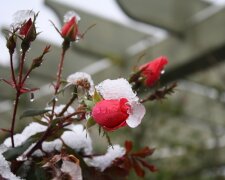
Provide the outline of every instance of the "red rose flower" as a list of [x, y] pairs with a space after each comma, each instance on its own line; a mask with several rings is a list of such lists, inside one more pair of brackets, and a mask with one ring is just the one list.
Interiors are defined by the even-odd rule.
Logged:
[[65, 23], [61, 30], [61, 35], [63, 38], [67, 38], [71, 41], [75, 41], [77, 39], [78, 31], [78, 26], [76, 21], [76, 17], [74, 15], [69, 21]]
[[118, 100], [103, 100], [99, 102], [93, 107], [92, 111], [92, 115], [95, 121], [105, 129], [108, 130], [114, 130], [127, 125], [126, 120], [127, 120], [129, 116], [128, 111], [131, 108], [129, 104], [128, 105], [128, 101], [126, 98], [122, 98]]
[[161, 73], [164, 68], [164, 67], [168, 62], [168, 61], [167, 57], [163, 56], [162, 56], [155, 59], [154, 60], [143, 65], [139, 68], [141, 71], [141, 76], [145, 78], [145, 85], [149, 87], [154, 85], [156, 81], [158, 81], [160, 77]]
[[30, 30], [32, 25], [32, 21], [30, 17], [28, 21], [27, 21], [21, 26], [19, 34], [26, 37], [29, 32], [29, 30]]

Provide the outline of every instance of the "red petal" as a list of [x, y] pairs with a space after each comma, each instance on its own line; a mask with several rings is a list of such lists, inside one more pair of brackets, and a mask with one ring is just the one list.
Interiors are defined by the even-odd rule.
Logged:
[[76, 22], [76, 18], [75, 16], [71, 18], [71, 20], [64, 24], [64, 25], [61, 30], [61, 34], [63, 38], [68, 37], [72, 40], [75, 41], [76, 39], [76, 37], [78, 33], [78, 28]]
[[19, 34], [22, 35], [26, 36], [28, 34], [29, 30], [32, 25], [32, 21], [30, 17], [30, 19], [24, 23], [20, 29], [20, 30]]
[[142, 72], [142, 76], [146, 78], [145, 83], [147, 86], [151, 86], [155, 84], [155, 82], [159, 80], [161, 73], [161, 72], [164, 68], [164, 67], [168, 62], [168, 61], [167, 57], [163, 56], [162, 56], [158, 58], [157, 58], [152, 61], [141, 66], [140, 68]]
[[127, 99], [123, 98], [119, 100], [103, 100], [99, 102], [93, 107], [92, 111], [92, 115], [95, 121], [102, 126], [107, 130], [114, 130], [120, 127], [126, 126], [126, 122], [125, 122], [129, 115], [127, 112], [130, 107], [127, 103], [128, 101]]

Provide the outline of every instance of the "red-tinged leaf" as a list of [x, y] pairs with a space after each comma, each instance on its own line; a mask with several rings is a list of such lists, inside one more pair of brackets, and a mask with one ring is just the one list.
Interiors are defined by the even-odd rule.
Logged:
[[116, 166], [112, 166], [108, 168], [102, 173], [110, 175], [114, 177], [114, 180], [116, 177], [116, 179], [120, 178], [122, 179], [126, 177], [127, 175], [128, 177], [129, 171], [129, 170]]
[[132, 149], [133, 145], [131, 141], [125, 141], [125, 145], [126, 153], [127, 155]]
[[128, 170], [131, 169], [132, 165], [132, 162], [130, 158], [126, 157], [125, 156], [124, 163], [124, 168]]
[[150, 164], [147, 162], [143, 160], [139, 160], [143, 166], [150, 170], [152, 172], [156, 172], [157, 170], [157, 169], [154, 165]]
[[155, 149], [152, 149], [148, 147], [146, 147], [134, 153], [132, 153], [132, 156], [144, 157], [143, 158], [147, 156], [152, 155]]
[[136, 173], [139, 177], [144, 177], [145, 173], [145, 172], [140, 165], [138, 161], [134, 160], [133, 161], [133, 167]]

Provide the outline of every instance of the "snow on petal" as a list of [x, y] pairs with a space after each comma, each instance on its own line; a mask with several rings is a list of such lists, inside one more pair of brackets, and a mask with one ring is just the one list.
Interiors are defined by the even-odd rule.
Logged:
[[92, 142], [90, 137], [86, 130], [85, 131], [83, 125], [74, 125], [72, 124], [66, 127], [66, 128], [70, 130], [71, 131], [65, 131], [62, 135], [61, 137], [64, 143], [71, 148], [77, 151], [79, 151], [83, 150], [85, 154], [91, 154], [92, 150]]
[[70, 21], [71, 19], [71, 18], [75, 17], [76, 19], [76, 23], [78, 23], [81, 19], [81, 17], [74, 11], [68, 11], [64, 16], [64, 23], [66, 23]]
[[131, 87], [131, 86], [127, 80], [123, 78], [118, 78], [120, 79], [111, 80], [109, 79], [105, 80], [98, 85], [96, 87], [97, 91], [100, 92], [100, 93], [104, 99], [117, 99], [124, 98], [129, 99], [127, 100], [131, 102], [134, 101], [138, 101], [138, 96], [137, 98], [136, 93], [134, 93]]
[[21, 25], [26, 21], [31, 18], [32, 19], [34, 18], [35, 12], [32, 10], [21, 10], [17, 11], [17, 12], [13, 14], [13, 24], [10, 26], [15, 27], [17, 27]]
[[130, 111], [128, 111], [129, 116], [127, 120], [126, 121], [127, 125], [132, 128], [134, 128], [138, 126], [141, 122], [144, 116], [146, 111], [144, 106], [141, 104], [137, 102], [132, 102], [131, 107], [132, 107]]
[[102, 171], [103, 171], [108, 167], [113, 164], [111, 163], [117, 158], [118, 158], [122, 157], [125, 153], [125, 149], [119, 145], [113, 145], [113, 147], [110, 146], [108, 149], [106, 154], [105, 155], [97, 156], [96, 156], [91, 159], [86, 158], [85, 160], [88, 165], [95, 167]]

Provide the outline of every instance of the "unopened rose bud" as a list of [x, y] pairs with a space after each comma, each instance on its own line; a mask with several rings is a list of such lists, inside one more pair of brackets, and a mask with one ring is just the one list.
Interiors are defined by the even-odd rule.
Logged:
[[6, 45], [9, 50], [10, 54], [13, 54], [16, 47], [16, 42], [17, 38], [16, 38], [15, 34], [10, 35], [7, 39], [7, 44]]
[[77, 36], [78, 31], [78, 27], [76, 23], [76, 17], [74, 17], [76, 16], [72, 17], [70, 21], [64, 24], [63, 28], [62, 26], [61, 34], [63, 38], [66, 38], [71, 41], [75, 41]]
[[35, 23], [34, 25], [35, 21], [34, 23], [31, 18], [29, 20], [24, 23], [21, 27], [19, 31], [19, 34], [22, 36], [24, 36], [24, 39], [27, 39], [25, 40], [30, 42], [35, 40], [37, 35], [36, 30]]
[[144, 79], [144, 84], [149, 87], [153, 86], [159, 79], [161, 75], [162, 70], [163, 72], [164, 67], [168, 62], [168, 61], [167, 57], [163, 56], [161, 56], [139, 67], [139, 69], [141, 72], [141, 77], [145, 78]]

